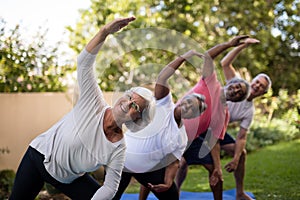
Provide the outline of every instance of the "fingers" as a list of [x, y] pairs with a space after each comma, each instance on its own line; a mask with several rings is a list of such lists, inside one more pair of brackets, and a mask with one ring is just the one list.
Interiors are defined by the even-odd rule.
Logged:
[[154, 186], [150, 183], [148, 183], [148, 188], [152, 189]]
[[217, 171], [214, 171], [210, 177], [209, 178], [210, 185], [214, 186], [218, 183], [219, 179], [219, 177]]
[[240, 35], [242, 36], [238, 36], [239, 40], [242, 40], [248, 38], [250, 37], [247, 35]]
[[260, 41], [256, 39], [252, 38], [247, 38], [244, 42], [248, 44], [251, 44], [260, 43]]
[[211, 177], [210, 178], [209, 182], [211, 186], [216, 186], [219, 182], [219, 181], [223, 182], [223, 180], [222, 176], [218, 177], [213, 176]]
[[150, 190], [158, 192], [163, 192], [169, 189], [170, 188], [166, 185], [164, 184], [152, 185], [151, 183], [147, 183], [149, 184], [147, 185]]
[[211, 176], [209, 180], [211, 186], [215, 186], [218, 182], [218, 178], [214, 176]]
[[211, 186], [216, 186], [220, 181], [223, 182], [222, 172], [220, 168], [220, 170], [215, 169], [209, 178], [209, 182]]
[[129, 21], [130, 22], [135, 20], [137, 18], [134, 16], [127, 18]]
[[223, 176], [221, 175], [220, 174], [219, 180], [222, 182], [224, 182]]
[[119, 23], [119, 27], [120, 29], [128, 25], [128, 24], [136, 19], [133, 15], [132, 17], [131, 17], [120, 19]]
[[195, 55], [201, 58], [205, 57], [204, 56], [204, 55], [194, 50], [189, 50], [189, 51], [180, 56], [181, 57], [185, 59], [186, 60], [192, 57], [192, 56], [196, 56]]
[[229, 166], [224, 169], [228, 172], [233, 172], [234, 170]]
[[249, 36], [247, 35], [242, 35], [234, 37], [231, 41], [232, 46], [238, 46], [245, 43], [243, 40], [247, 38], [249, 38]]
[[195, 55], [201, 58], [205, 58], [205, 55], [197, 52], [196, 53]]
[[225, 167], [224, 167], [227, 172], [233, 172], [235, 169], [233, 164], [229, 163], [230, 164], [225, 165]]
[[128, 25], [128, 24], [136, 19], [135, 17], [130, 17], [126, 18], [120, 18], [116, 19], [113, 21], [106, 25], [105, 26], [105, 31], [109, 34], [115, 33], [116, 32]]
[[241, 36], [237, 36], [236, 38], [239, 44], [243, 44], [244, 43], [243, 39], [244, 40], [248, 38], [250, 37], [247, 35], [239, 35]]
[[150, 183], [148, 183], [148, 188], [151, 190], [155, 190], [155, 192], [158, 188], [158, 185], [154, 185]]

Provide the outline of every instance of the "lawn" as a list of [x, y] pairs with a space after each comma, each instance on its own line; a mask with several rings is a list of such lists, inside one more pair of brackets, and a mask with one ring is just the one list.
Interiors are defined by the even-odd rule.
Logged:
[[[247, 156], [245, 185], [245, 190], [253, 193], [258, 200], [262, 199], [265, 200], [300, 200], [300, 140], [296, 140], [289, 142], [285, 142], [264, 148], [251, 153]], [[202, 166], [191, 166], [187, 178], [182, 186], [182, 190], [189, 191], [210, 191], [210, 189], [207, 180], [207, 172]], [[232, 174], [223, 171], [224, 185], [224, 190], [236, 188], [235, 187], [234, 179]], [[127, 192], [132, 193], [138, 192], [138, 183], [133, 183], [128, 187]], [[222, 165], [229, 161], [227, 159], [222, 159]]]

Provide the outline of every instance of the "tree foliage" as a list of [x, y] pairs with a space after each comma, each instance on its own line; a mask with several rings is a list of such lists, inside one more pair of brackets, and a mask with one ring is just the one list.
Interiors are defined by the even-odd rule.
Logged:
[[43, 32], [38, 32], [34, 39], [29, 42], [23, 38], [20, 30], [20, 26], [16, 25], [12, 30], [7, 30], [3, 19], [0, 19], [0, 92], [42, 92], [63, 91], [67, 89], [67, 84], [64, 79], [67, 74], [71, 70], [71, 66], [59, 66], [58, 61], [58, 50], [59, 44], [55, 47], [50, 47], [45, 44], [45, 38], [47, 31]]
[[[273, 81], [274, 96], [278, 94], [280, 88], [288, 89], [289, 93], [295, 93], [300, 86], [298, 79], [300, 72], [299, 64], [300, 18], [299, 14], [300, 6], [299, 0], [269, 0], [265, 1], [255, 0], [240, 0], [224, 1], [216, 0], [206, 1], [184, 0], [172, 1], [146, 0], [120, 0], [116, 1], [106, 0], [92, 0], [90, 8], [80, 11], [81, 18], [77, 23], [76, 27], [68, 27], [71, 34], [70, 47], [79, 53], [90, 38], [98, 31], [99, 27], [117, 17], [137, 16], [137, 20], [125, 29], [130, 30], [135, 28], [146, 29], [150, 27], [163, 28], [176, 31], [196, 41], [202, 49], [207, 49], [219, 43], [227, 41], [235, 35], [247, 35], [259, 39], [261, 43], [247, 48], [234, 63], [235, 67], [250, 74], [250, 78], [261, 72], [268, 73]], [[113, 90], [116, 81], [129, 80], [130, 70], [143, 66], [155, 63], [159, 68], [166, 64], [188, 47], [182, 48], [173, 41], [172, 45], [161, 50], [148, 48], [140, 49], [120, 55], [117, 60], [106, 67], [107, 73], [103, 73], [99, 78], [99, 84], [106, 90]], [[188, 66], [180, 69], [185, 79], [192, 84], [199, 78], [199, 72]], [[172, 40], [172, 35], [166, 37], [162, 34], [160, 40]], [[128, 41], [138, 42], [137, 38], [132, 34]], [[219, 66], [221, 55], [214, 63]], [[141, 41], [144, 42], [144, 38], [139, 36]]]

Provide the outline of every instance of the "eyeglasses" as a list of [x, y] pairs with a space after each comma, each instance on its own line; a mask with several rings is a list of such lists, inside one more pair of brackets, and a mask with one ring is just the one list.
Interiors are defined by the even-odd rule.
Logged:
[[132, 100], [132, 93], [127, 93], [126, 95], [128, 99], [131, 103], [131, 105], [130, 106], [135, 110], [140, 113], [141, 111], [139, 106], [136, 102]]
[[136, 110], [136, 111], [140, 113], [141, 112], [140, 109], [139, 105], [133, 101], [132, 100], [131, 106], [132, 108]]

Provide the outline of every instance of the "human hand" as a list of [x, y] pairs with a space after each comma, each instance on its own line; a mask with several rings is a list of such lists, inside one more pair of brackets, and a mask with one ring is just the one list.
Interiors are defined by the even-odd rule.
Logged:
[[247, 35], [240, 35], [242, 36], [237, 36], [233, 38], [233, 39], [229, 41], [230, 45], [230, 46], [235, 47], [245, 43], [245, 41], [241, 41], [247, 38], [249, 38], [249, 36]]
[[219, 167], [219, 169], [214, 169], [212, 174], [211, 175], [209, 179], [209, 182], [211, 186], [214, 186], [220, 181], [224, 182], [223, 181], [222, 175], [222, 171]]
[[109, 23], [104, 26], [104, 30], [107, 34], [111, 34], [116, 32], [128, 25], [128, 24], [136, 19], [135, 17], [129, 17], [127, 18], [120, 18], [116, 19]]
[[204, 55], [200, 53], [196, 52], [198, 51], [193, 50], [189, 50], [189, 51], [180, 56], [182, 58], [186, 60], [190, 58], [195, 55], [199, 57], [203, 58]]
[[154, 190], [156, 192], [163, 192], [168, 190], [171, 186], [170, 186], [166, 184], [161, 184], [153, 185], [150, 183], [148, 183], [148, 187], [150, 190]]
[[253, 44], [260, 43], [260, 41], [254, 38], [248, 38], [244, 40], [244, 43], [247, 44]]
[[238, 165], [238, 162], [237, 162], [233, 160], [231, 161], [230, 162], [226, 164], [224, 168], [225, 168], [227, 172], [231, 172], [235, 171]]

